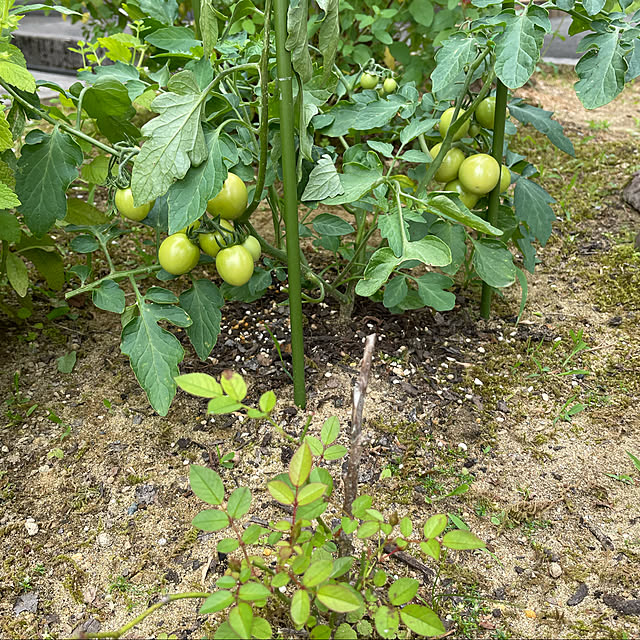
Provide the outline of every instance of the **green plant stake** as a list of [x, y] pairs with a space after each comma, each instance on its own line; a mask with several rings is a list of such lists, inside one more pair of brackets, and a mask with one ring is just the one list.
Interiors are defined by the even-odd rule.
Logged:
[[[508, 90], [506, 86], [499, 80], [497, 80], [496, 93], [496, 100], [492, 148], [492, 155], [498, 163], [501, 169], [503, 164], [503, 152]], [[487, 221], [493, 225], [497, 225], [500, 200], [500, 180], [496, 186], [490, 194]], [[492, 292], [492, 287], [484, 281], [482, 287], [480, 313], [483, 318], [488, 319], [490, 315]], [[507, 1], [503, 3], [503, 10], [514, 6], [513, 2]]]
[[293, 105], [292, 78], [293, 74], [290, 55], [285, 46], [287, 35], [287, 20], [288, 2], [284, 0], [275, 0], [274, 7], [276, 50], [279, 95], [284, 201], [284, 212], [288, 273], [292, 358], [293, 362], [294, 398], [295, 404], [303, 408], [306, 404], [301, 288], [300, 251], [299, 245], [296, 159], [294, 129], [295, 115]]

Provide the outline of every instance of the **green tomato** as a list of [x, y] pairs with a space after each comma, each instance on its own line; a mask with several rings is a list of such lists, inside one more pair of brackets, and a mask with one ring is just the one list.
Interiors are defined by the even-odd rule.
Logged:
[[261, 254], [261, 248], [260, 244], [258, 240], [255, 236], [248, 235], [242, 244], [242, 245], [251, 255], [255, 263], [260, 258]]
[[502, 193], [506, 191], [509, 187], [511, 183], [511, 174], [509, 168], [503, 164], [502, 167], [500, 179], [500, 192]]
[[470, 126], [469, 131], [469, 133], [468, 131], [470, 137], [475, 138], [481, 131], [481, 127], [477, 124], [474, 121]]
[[[221, 248], [228, 246], [233, 240], [232, 236], [225, 237], [226, 235], [219, 231], [215, 231], [211, 233], [202, 233], [198, 234], [198, 238], [201, 250], [212, 257], [216, 257]], [[230, 220], [221, 219], [220, 226], [227, 230], [232, 234], [234, 230], [234, 224]]]
[[233, 173], [229, 172], [221, 191], [214, 198], [209, 200], [207, 206], [207, 211], [214, 216], [219, 216], [224, 219], [234, 220], [240, 217], [246, 209], [248, 201], [248, 195], [246, 187], [242, 179]]
[[140, 221], [145, 219], [155, 204], [155, 200], [153, 201], [136, 207], [133, 203], [133, 195], [130, 187], [123, 189], [117, 189], [115, 196], [115, 205], [121, 215], [126, 218], [133, 221]]
[[[444, 112], [441, 116], [439, 124], [439, 131], [443, 140], [451, 124], [455, 108], [451, 107], [444, 111]], [[459, 140], [467, 135], [470, 125], [470, 121], [468, 119], [456, 133], [453, 138], [454, 141]], [[466, 112], [461, 108], [458, 114], [458, 119], [462, 117]]]
[[201, 226], [201, 221], [202, 220], [198, 219], [196, 221], [185, 227], [181, 229], [180, 230], [181, 233], [186, 233], [190, 230], [195, 231]]
[[384, 80], [383, 85], [383, 89], [386, 94], [390, 94], [395, 92], [397, 88], [397, 84], [396, 80], [390, 77]]
[[378, 83], [378, 76], [364, 72], [360, 78], [360, 85], [362, 89], [375, 89]]
[[216, 258], [216, 268], [220, 276], [224, 281], [233, 286], [241, 286], [247, 283], [250, 279], [254, 270], [254, 261], [249, 251], [240, 245], [235, 245], [230, 247], [222, 249], [218, 254]]
[[[441, 164], [434, 176], [437, 182], [447, 183], [455, 179], [458, 175], [458, 170], [465, 157], [464, 153], [459, 148], [451, 148], [445, 155]], [[430, 150], [430, 154], [434, 160], [439, 153], [442, 143], [438, 143]]]
[[164, 270], [174, 275], [181, 275], [189, 272], [197, 265], [200, 254], [198, 247], [191, 242], [185, 233], [179, 232], [167, 237], [162, 243], [159, 248], [158, 257], [160, 264]]
[[484, 99], [477, 107], [475, 113], [475, 117], [478, 123], [483, 127], [487, 129], [493, 130], [494, 126], [495, 111], [496, 105], [496, 99], [493, 95]]
[[457, 192], [462, 203], [469, 209], [472, 209], [477, 203], [480, 197], [465, 190], [460, 181], [457, 179], [445, 184], [444, 190]]
[[489, 193], [498, 183], [500, 176], [500, 166], [496, 160], [491, 156], [487, 154], [475, 154], [466, 158], [459, 167], [458, 177], [462, 185], [466, 191], [479, 195], [483, 195]]

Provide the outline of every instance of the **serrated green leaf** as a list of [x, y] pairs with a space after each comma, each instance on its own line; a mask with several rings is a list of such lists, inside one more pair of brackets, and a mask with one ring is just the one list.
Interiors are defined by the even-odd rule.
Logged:
[[224, 499], [225, 492], [223, 483], [219, 475], [214, 471], [208, 468], [197, 465], [190, 465], [190, 486], [195, 495], [205, 502], [212, 505], [220, 505]]
[[311, 563], [305, 572], [302, 579], [302, 583], [308, 588], [316, 587], [330, 577], [333, 571], [333, 564], [332, 560], [326, 559], [322, 559]]
[[287, 15], [287, 28], [288, 36], [286, 42], [286, 47], [291, 53], [291, 62], [294, 69], [300, 76], [303, 82], [310, 80], [312, 75], [312, 62], [309, 52], [307, 31], [308, 13], [308, 5], [307, 0], [292, 0], [289, 4]]
[[509, 104], [509, 114], [524, 124], [532, 124], [538, 131], [542, 133], [558, 148], [571, 156], [576, 156], [572, 142], [564, 135], [562, 125], [557, 121], [552, 119], [553, 113], [549, 111], [529, 105], [520, 100], [517, 100]]
[[446, 631], [442, 623], [436, 614], [428, 607], [421, 605], [412, 604], [407, 606], [400, 610], [399, 614], [402, 621], [411, 631], [423, 636], [435, 636], [444, 634]]
[[229, 524], [229, 518], [225, 512], [217, 509], [206, 509], [197, 514], [192, 521], [192, 525], [200, 530], [209, 531], [218, 531], [226, 528]]
[[251, 637], [251, 631], [253, 619], [253, 612], [251, 606], [245, 602], [241, 602], [229, 612], [228, 621], [234, 631], [242, 638], [247, 639]]
[[438, 121], [437, 119], [429, 118], [422, 120], [414, 117], [409, 123], [400, 133], [400, 140], [403, 145], [405, 145], [412, 140], [422, 134], [428, 133], [432, 131]]
[[358, 529], [356, 534], [357, 538], [362, 539], [366, 539], [371, 537], [375, 535], [379, 532], [380, 528], [380, 523], [376, 521], [370, 520], [372, 521], [367, 521], [361, 524]]
[[388, 308], [392, 308], [400, 304], [405, 298], [408, 292], [408, 288], [406, 278], [403, 276], [396, 276], [389, 280], [384, 289], [383, 302], [384, 306]]
[[27, 93], [34, 93], [36, 89], [36, 85], [35, 80], [31, 73], [27, 70], [24, 56], [19, 48], [4, 41], [0, 42], [0, 77], [6, 82]]
[[555, 219], [555, 214], [549, 204], [556, 202], [544, 189], [534, 182], [521, 177], [516, 183], [514, 197], [514, 201], [516, 217], [519, 221], [524, 221], [542, 246], [545, 246], [552, 232], [552, 223]]
[[1, 182], [0, 183], [0, 208], [5, 209], [10, 209], [19, 207], [21, 203], [17, 196], [9, 186]]
[[408, 8], [411, 15], [417, 23], [425, 27], [431, 26], [434, 16], [434, 6], [431, 0], [411, 0]]
[[617, 31], [587, 35], [580, 43], [579, 51], [587, 50], [576, 65], [576, 72], [579, 78], [574, 86], [576, 94], [586, 109], [594, 109], [607, 104], [620, 94], [624, 87], [627, 64], [624, 58], [626, 51], [621, 47]]
[[166, 193], [175, 180], [183, 178], [191, 166], [191, 157], [197, 149], [202, 154], [201, 146], [206, 147], [201, 121], [202, 110], [205, 97], [200, 91], [197, 83], [190, 72], [184, 71], [177, 75], [190, 74], [191, 79], [176, 85], [180, 92], [169, 91], [158, 96], [152, 103], [152, 108], [161, 114], [144, 125], [142, 132], [147, 139], [142, 145], [140, 152], [135, 158], [131, 184], [135, 205], [148, 202]]
[[70, 351], [70, 352], [56, 359], [57, 367], [58, 371], [64, 374], [68, 374], [72, 372], [75, 366], [77, 359], [77, 351]]
[[430, 194], [426, 200], [422, 201], [422, 205], [431, 213], [450, 221], [454, 221], [484, 233], [497, 236], [502, 235], [502, 231], [498, 228], [493, 226], [481, 218], [470, 211], [460, 203], [460, 206], [456, 205], [450, 198], [441, 194]]
[[216, 546], [216, 551], [219, 553], [226, 554], [231, 553], [239, 548], [239, 543], [237, 539], [233, 538], [226, 538], [219, 541]]
[[217, 286], [209, 280], [205, 279], [193, 280], [191, 289], [181, 293], [179, 299], [180, 305], [190, 316], [192, 323], [185, 331], [199, 358], [203, 361], [207, 359], [216, 343], [220, 331], [221, 309], [224, 305], [224, 300]]
[[[101, 155], [94, 158], [88, 163], [83, 165], [80, 172], [83, 179], [90, 184], [104, 184], [108, 176], [108, 170], [109, 160], [105, 155]], [[72, 224], [80, 224], [75, 222]]]
[[447, 311], [454, 308], [456, 299], [454, 293], [445, 290], [451, 287], [454, 283], [453, 279], [438, 273], [433, 272], [429, 272], [415, 279], [415, 281], [418, 286], [418, 294], [420, 299], [426, 306], [430, 306], [437, 311]]
[[183, 178], [173, 183], [169, 188], [167, 195], [169, 234], [174, 233], [193, 223], [202, 216], [206, 209], [208, 200], [220, 191], [227, 176], [227, 172], [223, 159], [218, 130], [213, 130], [209, 125], [203, 125], [204, 136], [208, 152], [207, 160], [197, 166], [191, 166]]
[[104, 280], [92, 293], [92, 301], [94, 305], [100, 309], [120, 314], [123, 313], [126, 305], [124, 292], [117, 283], [112, 280]]
[[317, 592], [317, 597], [320, 602], [329, 609], [338, 613], [346, 613], [357, 610], [362, 604], [362, 597], [354, 589], [341, 584], [329, 584], [320, 586]]
[[440, 544], [437, 539], [433, 538], [425, 541], [420, 542], [420, 547], [423, 552], [427, 555], [433, 558], [437, 561], [440, 559], [441, 549]]
[[103, 212], [79, 198], [67, 197], [67, 209], [64, 221], [70, 224], [82, 226], [91, 226], [109, 223], [109, 218]]
[[252, 623], [251, 634], [252, 638], [256, 638], [256, 640], [268, 640], [272, 637], [273, 633], [272, 628], [269, 622], [265, 619], [261, 617], [254, 617]]
[[0, 152], [7, 150], [12, 148], [13, 144], [13, 139], [10, 127], [7, 121], [3, 110], [0, 114]]
[[445, 40], [436, 55], [436, 67], [431, 74], [432, 92], [439, 99], [450, 99], [451, 87], [464, 73], [465, 67], [474, 60], [476, 54], [477, 42], [474, 38], [461, 34], [455, 34]]
[[412, 242], [408, 242], [404, 244], [402, 258], [404, 260], [417, 260], [427, 265], [434, 266], [445, 266], [451, 263], [451, 252], [448, 246], [437, 236], [429, 235], [420, 240]]
[[19, 209], [24, 216], [26, 224], [35, 235], [40, 236], [44, 234], [52, 227], [56, 220], [64, 218], [66, 214], [66, 191], [71, 182], [78, 177], [77, 167], [82, 163], [83, 155], [79, 146], [71, 136], [56, 129], [49, 135], [36, 130], [27, 134], [18, 163], [18, 171], [16, 177], [16, 192], [22, 203]]
[[510, 286], [514, 282], [516, 277], [515, 268], [513, 261], [513, 257], [506, 245], [498, 240], [487, 238], [482, 238], [478, 240], [472, 240], [474, 246], [473, 265], [480, 278], [489, 285], [496, 288], [501, 288]]
[[32, 262], [42, 277], [44, 277], [50, 289], [61, 290], [65, 283], [65, 273], [64, 262], [61, 255], [55, 251], [51, 251], [38, 247], [37, 248], [22, 250], [21, 253], [24, 257]]
[[385, 283], [395, 268], [400, 263], [400, 259], [395, 256], [391, 248], [385, 247], [376, 251], [371, 257], [362, 278], [358, 282], [356, 286], [356, 293], [361, 296], [372, 296]]
[[245, 544], [249, 545], [253, 545], [258, 541], [261, 536], [268, 532], [267, 529], [256, 524], [251, 524], [245, 530], [242, 535], [242, 539]]
[[321, 213], [313, 220], [312, 225], [318, 234], [328, 236], [340, 236], [347, 235], [355, 231], [354, 227], [349, 223], [338, 216], [327, 213]]
[[334, 640], [357, 640], [358, 636], [355, 630], [348, 623], [344, 622], [339, 625], [334, 634]]
[[544, 36], [544, 32], [525, 11], [517, 15], [508, 15], [505, 30], [495, 38], [496, 46], [496, 55], [495, 72], [499, 79], [510, 89], [516, 89], [524, 85], [532, 75], [539, 59]]
[[313, 436], [305, 436], [305, 442], [307, 442], [310, 448], [313, 455], [316, 456], [321, 456], [323, 452], [324, 447], [321, 441], [317, 438]]
[[309, 176], [307, 184], [301, 198], [302, 201], [323, 200], [326, 198], [337, 196], [343, 193], [344, 189], [341, 183], [340, 178], [333, 161], [329, 155], [323, 155], [316, 163]]
[[184, 351], [179, 341], [174, 335], [158, 326], [157, 317], [152, 305], [143, 304], [138, 309], [140, 313], [123, 327], [121, 338], [121, 351], [130, 358], [131, 365], [138, 381], [145, 391], [152, 406], [161, 415], [166, 415], [176, 391], [175, 379], [179, 373], [178, 365], [184, 357]]

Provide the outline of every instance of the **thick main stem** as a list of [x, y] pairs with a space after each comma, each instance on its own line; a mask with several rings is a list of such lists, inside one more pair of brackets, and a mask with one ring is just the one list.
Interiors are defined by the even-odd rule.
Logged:
[[[502, 82], [498, 80], [496, 92], [496, 104], [494, 122], [494, 131], [492, 149], [492, 155], [498, 163], [502, 172], [502, 165], [508, 89]], [[500, 198], [500, 179], [497, 184], [490, 194], [487, 219], [492, 226], [496, 226], [498, 217]], [[481, 300], [480, 313], [483, 318], [488, 319], [490, 315], [492, 292], [492, 287], [486, 283], [483, 282]]]
[[283, 209], [285, 224], [289, 290], [289, 301], [294, 387], [294, 402], [302, 408], [306, 405], [306, 393], [305, 389], [303, 327], [300, 260], [299, 249], [296, 159], [294, 131], [293, 75], [290, 53], [286, 50], [288, 0], [275, 0], [274, 9], [277, 67], [280, 109], [280, 132], [282, 152], [283, 186], [284, 195], [283, 202]]

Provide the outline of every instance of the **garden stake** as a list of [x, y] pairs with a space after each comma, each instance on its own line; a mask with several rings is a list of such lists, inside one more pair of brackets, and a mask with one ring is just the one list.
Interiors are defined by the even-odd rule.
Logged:
[[[492, 149], [492, 156], [496, 159], [502, 171], [503, 159], [504, 131], [505, 131], [507, 98], [508, 88], [498, 79], [496, 93], [496, 104], [494, 122], [494, 131]], [[491, 225], [496, 226], [500, 201], [500, 179], [497, 184], [490, 194], [487, 220]], [[483, 281], [481, 300], [480, 314], [483, 318], [488, 319], [490, 315], [492, 291], [492, 287]]]
[[283, 204], [287, 253], [289, 300], [294, 388], [294, 402], [300, 407], [304, 408], [306, 404], [301, 288], [300, 250], [299, 246], [296, 160], [294, 130], [295, 117], [293, 104], [291, 55], [285, 46], [287, 35], [287, 18], [288, 4], [287, 0], [274, 0], [274, 16], [280, 112], [280, 127], [282, 154], [283, 184], [284, 193]]

